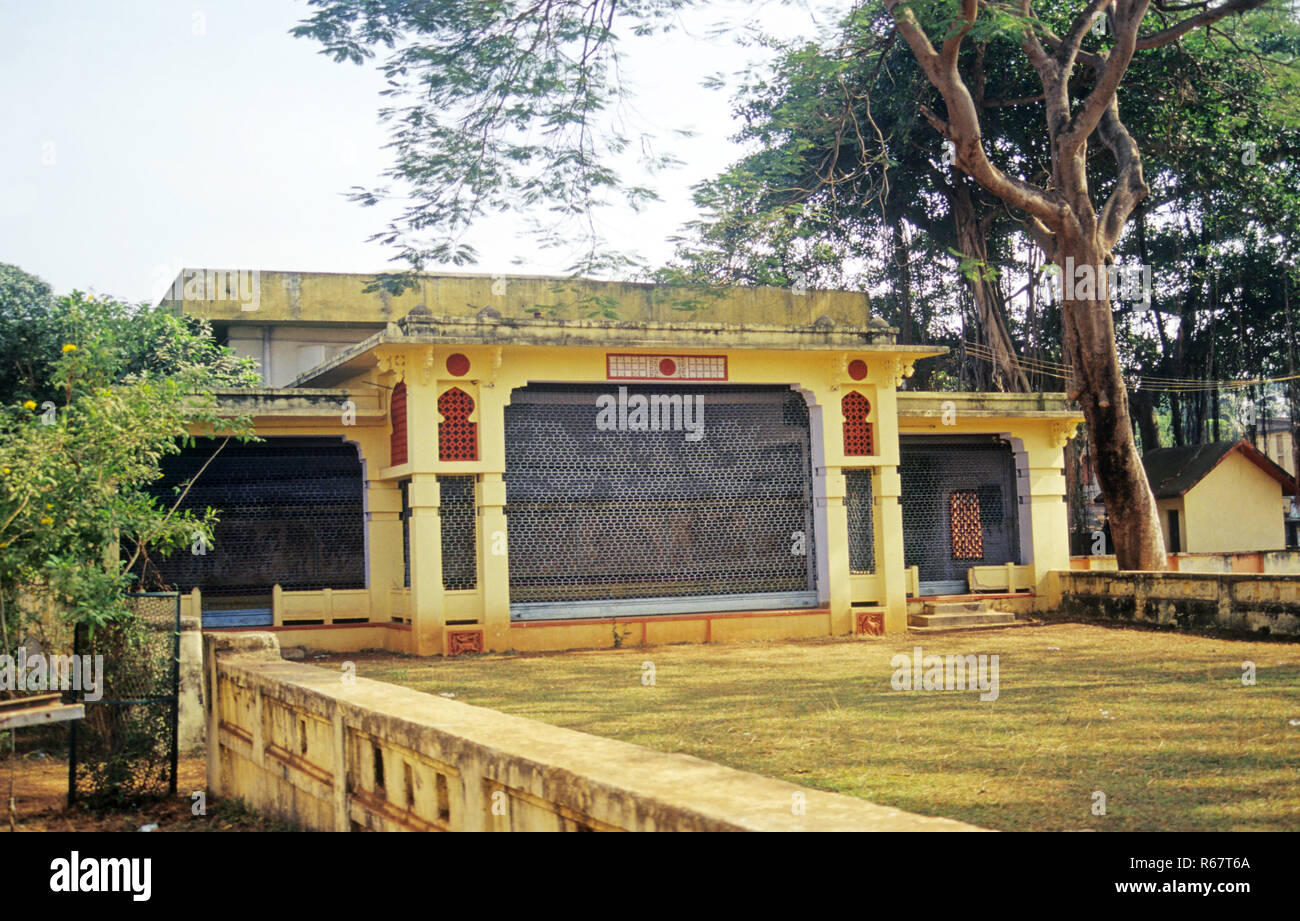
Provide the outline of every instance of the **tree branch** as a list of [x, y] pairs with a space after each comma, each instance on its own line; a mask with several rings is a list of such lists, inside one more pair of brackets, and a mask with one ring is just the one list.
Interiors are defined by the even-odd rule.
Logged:
[[896, 28], [908, 43], [927, 77], [944, 98], [949, 118], [945, 123], [931, 113], [925, 115], [944, 136], [953, 142], [956, 154], [955, 163], [985, 188], [1013, 206], [1031, 214], [1049, 226], [1059, 226], [1065, 219], [1065, 204], [1057, 195], [1005, 174], [989, 160], [983, 147], [978, 112], [971, 94], [957, 71], [956, 63], [961, 41], [978, 13], [978, 0], [962, 0], [962, 13], [966, 24], [945, 41], [942, 54], [937, 53], [910, 8], [900, 6], [901, 0], [885, 0], [886, 9], [893, 15]]
[[1058, 142], [1059, 148], [1063, 153], [1077, 150], [1098, 125], [1108, 106], [1113, 102], [1120, 83], [1128, 67], [1135, 49], [1137, 31], [1151, 0], [1117, 0], [1114, 18], [1114, 40], [1104, 64], [1098, 72], [1095, 85], [1067, 125]]
[[[1136, 49], [1145, 50], [1164, 46], [1176, 40], [1188, 32], [1200, 26], [1212, 24], [1233, 13], [1243, 13], [1264, 6], [1269, 0], [1229, 0], [1217, 7], [1205, 9], [1200, 13], [1155, 33], [1139, 36], [1136, 41]], [[1189, 7], [1180, 7], [1176, 9], [1184, 9]]]
[[1098, 129], [1102, 141], [1115, 157], [1118, 169], [1118, 181], [1103, 207], [1100, 218], [1101, 241], [1107, 253], [1112, 251], [1124, 226], [1133, 210], [1149, 193], [1149, 188], [1144, 181], [1140, 151], [1136, 142], [1120, 119], [1116, 97], [1112, 97], [1110, 104], [1105, 111]]

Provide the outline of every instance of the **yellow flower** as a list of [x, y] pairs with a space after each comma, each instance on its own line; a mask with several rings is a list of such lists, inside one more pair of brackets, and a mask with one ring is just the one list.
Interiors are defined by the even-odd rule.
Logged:
[[7, 475], [11, 472], [11, 468], [6, 467], [4, 468], [3, 469], [3, 474]]
[[68, 353], [73, 352], [77, 350], [77, 346], [75, 344], [67, 343], [62, 346], [63, 353]]
[[39, 520], [42, 525], [52, 525], [55, 521], [49, 517], [44, 517]]
[[33, 410], [37, 408], [37, 404], [33, 400], [25, 401], [23, 405], [25, 409], [29, 410]]
[[53, 508], [52, 504], [47, 503], [46, 505], [45, 503], [45, 508], [46, 510], [50, 510]]

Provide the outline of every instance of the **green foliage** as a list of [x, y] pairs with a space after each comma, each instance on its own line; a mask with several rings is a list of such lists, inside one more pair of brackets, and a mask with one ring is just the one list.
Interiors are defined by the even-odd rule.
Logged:
[[0, 265], [0, 403], [56, 400], [62, 395], [52, 383], [62, 344], [80, 344], [91, 339], [99, 344], [97, 361], [109, 363], [96, 370], [103, 380], [117, 382], [182, 375], [211, 387], [260, 386], [256, 362], [236, 356], [215, 341], [207, 319], [177, 316], [165, 309], [76, 292], [55, 299], [46, 283], [11, 265]]
[[[943, 101], [923, 76], [880, 2], [856, 6], [824, 41], [770, 42], [778, 58], [740, 87], [735, 106], [747, 155], [696, 191], [704, 215], [679, 247], [675, 275], [703, 283], [804, 284], [861, 289], [873, 295], [872, 309], [921, 340], [952, 345], [982, 333], [962, 291], [970, 282], [992, 282], [1007, 302], [1008, 328], [1020, 354], [1060, 362], [1060, 318], [1051, 300], [1029, 301], [1026, 288], [1042, 261], [1025, 259], [1035, 249], [1011, 211], [943, 162], [942, 137], [922, 114], [922, 105], [943, 118]], [[1300, 201], [1297, 69], [1300, 30], [1293, 11], [1271, 9], [1225, 20], [1135, 57], [1119, 94], [1120, 113], [1139, 144], [1152, 194], [1116, 255], [1152, 266], [1154, 312], [1116, 304], [1121, 361], [1134, 373], [1188, 377], [1204, 372], [1213, 353], [1216, 377], [1279, 373], [1288, 354], [1278, 267], [1296, 263]], [[1019, 21], [986, 4], [963, 49], [958, 68], [982, 101], [983, 141], [1000, 168], [1019, 180], [1043, 184], [1050, 168], [1039, 79], [1018, 45]], [[987, 252], [974, 254], [954, 232], [954, 204], [964, 192], [972, 202]], [[1080, 2], [1035, 2], [1035, 29], [1064, 33]], [[955, 3], [910, 3], [933, 40], [943, 37], [955, 17]], [[1089, 155], [1089, 184], [1101, 201], [1115, 185], [1115, 160], [1102, 148]], [[954, 357], [923, 363], [928, 387], [954, 380]], [[1110, 38], [1088, 33], [1084, 47], [1099, 50]], [[1062, 380], [1049, 376], [1034, 383], [1059, 390]], [[1242, 163], [1248, 146], [1258, 154], [1255, 167]], [[1160, 317], [1182, 317], [1182, 333]], [[1088, 89], [1087, 74], [1078, 74], [1078, 92]]]
[[[391, 104], [380, 111], [389, 126], [396, 163], [386, 175], [401, 188], [354, 189], [353, 200], [367, 206], [399, 197], [407, 204], [399, 218], [372, 238], [397, 247], [399, 258], [418, 269], [429, 263], [464, 265], [478, 256], [460, 237], [475, 219], [488, 212], [544, 210], [550, 218], [535, 230], [546, 245], [567, 245], [578, 232], [593, 243], [574, 271], [596, 271], [626, 264], [597, 245], [586, 215], [615, 197], [636, 207], [656, 197], [652, 189], [624, 181], [611, 163], [630, 148], [631, 140], [610, 108], [627, 94], [617, 78], [619, 26], [635, 36], [670, 26], [670, 15], [696, 0], [488, 0], [431, 0], [415, 4], [401, 0], [309, 0], [315, 12], [292, 32], [319, 43], [322, 52], [337, 61], [363, 64], [379, 54]], [[673, 158], [644, 152], [641, 164], [650, 173], [673, 163]]]
[[70, 621], [98, 626], [124, 615], [122, 593], [132, 585], [135, 556], [146, 545], [164, 555], [201, 537], [211, 542], [216, 513], [210, 509], [198, 516], [161, 507], [148, 490], [160, 477], [160, 459], [192, 441], [189, 433], [199, 426], [243, 437], [249, 430], [248, 419], [222, 419], [210, 390], [214, 383], [246, 379], [247, 369], [227, 351], [190, 333], [180, 320], [154, 311], [138, 311], [117, 301], [98, 301], [76, 293], [56, 302], [52, 328], [72, 334], [48, 353], [31, 355], [32, 369], [49, 369], [44, 379], [28, 382], [36, 396], [0, 407], [0, 598], [12, 626], [16, 603], [43, 612], [57, 607]]
[[[77, 798], [83, 805], [93, 808], [121, 806], [167, 790], [173, 734], [170, 698], [176, 689], [174, 665], [176, 598], [128, 598], [128, 615], [92, 630], [81, 628], [75, 648], [78, 655], [103, 656], [102, 701], [88, 706], [84, 720], [78, 725], [76, 759]], [[106, 701], [136, 701], [129, 704], [110, 704]]]
[[47, 378], [49, 356], [56, 354], [58, 335], [51, 318], [54, 310], [54, 300], [50, 285], [12, 265], [0, 263], [0, 403], [41, 396], [36, 383]]

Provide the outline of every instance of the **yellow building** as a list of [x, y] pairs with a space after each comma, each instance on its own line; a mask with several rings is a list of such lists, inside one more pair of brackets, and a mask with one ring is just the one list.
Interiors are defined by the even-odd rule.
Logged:
[[1151, 450], [1142, 458], [1159, 511], [1166, 547], [1170, 553], [1210, 553], [1283, 550], [1287, 545], [1285, 522], [1296, 488], [1295, 479], [1246, 440]]
[[1267, 457], [1293, 477], [1297, 476], [1293, 434], [1290, 418], [1268, 417], [1259, 421], [1260, 449]]
[[[178, 311], [208, 318], [233, 348], [262, 362], [266, 389], [222, 392], [223, 406], [254, 416], [262, 445], [225, 445], [186, 501], [224, 509], [213, 547], [159, 562], [161, 579], [193, 594], [207, 626], [268, 624], [291, 633], [281, 641], [334, 649], [387, 648], [421, 655], [890, 632], [907, 628], [909, 598], [981, 592], [1032, 597], [1051, 570], [1069, 568], [1062, 448], [1082, 418], [1058, 396], [900, 392], [915, 362], [944, 350], [900, 343], [859, 293], [745, 288], [699, 291], [659, 286], [500, 276], [426, 276], [405, 293], [366, 292], [374, 276], [260, 272], [254, 286], [221, 272], [185, 270], [168, 301]], [[208, 462], [214, 448], [202, 445], [169, 463], [168, 481], [185, 480]]]

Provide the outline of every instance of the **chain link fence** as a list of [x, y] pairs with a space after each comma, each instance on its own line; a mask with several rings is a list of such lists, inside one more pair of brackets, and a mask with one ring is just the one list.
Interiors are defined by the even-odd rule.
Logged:
[[82, 801], [92, 805], [119, 805], [148, 797], [177, 792], [178, 704], [180, 633], [180, 597], [178, 593], [142, 593], [129, 595], [132, 617], [90, 630], [83, 624], [76, 629], [74, 649], [77, 656], [90, 656], [97, 669], [102, 660], [101, 698], [96, 701], [86, 700], [84, 720], [71, 724], [69, 763], [69, 801]]

